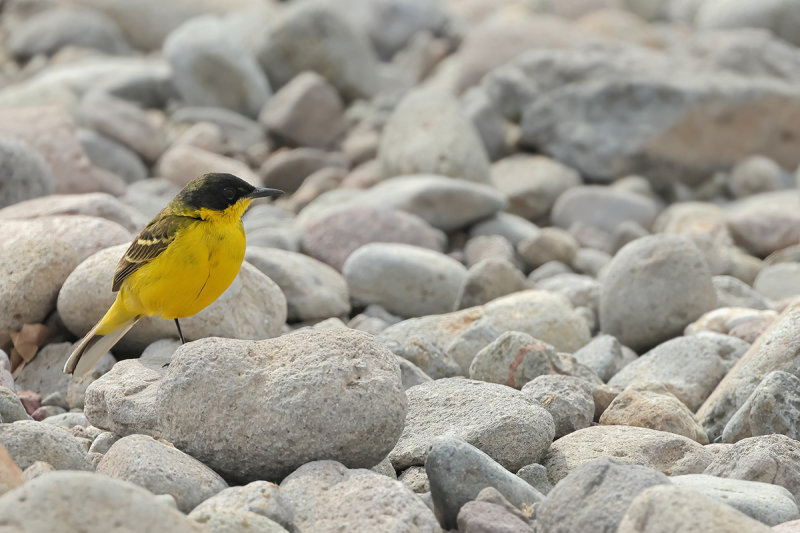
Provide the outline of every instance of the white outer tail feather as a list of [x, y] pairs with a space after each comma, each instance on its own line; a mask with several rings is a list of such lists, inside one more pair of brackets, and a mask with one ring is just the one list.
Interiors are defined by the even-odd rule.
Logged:
[[66, 362], [63, 373], [81, 376], [92, 370], [99, 359], [115, 345], [138, 321], [142, 317], [134, 317], [125, 322], [120, 328], [106, 335], [95, 335], [99, 323], [94, 326], [81, 340], [72, 353]]

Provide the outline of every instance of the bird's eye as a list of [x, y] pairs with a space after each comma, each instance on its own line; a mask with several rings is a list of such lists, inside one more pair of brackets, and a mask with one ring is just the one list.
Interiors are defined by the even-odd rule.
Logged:
[[226, 199], [230, 201], [234, 199], [235, 195], [235, 190], [231, 187], [225, 187], [223, 190], [223, 194]]

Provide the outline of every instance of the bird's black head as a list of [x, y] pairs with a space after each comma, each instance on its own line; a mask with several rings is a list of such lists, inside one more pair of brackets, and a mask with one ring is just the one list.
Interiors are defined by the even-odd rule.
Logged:
[[262, 197], [277, 197], [284, 193], [276, 189], [256, 188], [242, 179], [228, 173], [207, 173], [192, 180], [179, 192], [174, 201], [182, 207], [194, 210], [207, 209], [218, 211], [222, 211], [244, 199], [252, 199]]

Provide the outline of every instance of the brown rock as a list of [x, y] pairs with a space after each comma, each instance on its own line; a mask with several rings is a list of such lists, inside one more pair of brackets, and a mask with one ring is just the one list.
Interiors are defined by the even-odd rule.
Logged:
[[210, 172], [220, 172], [233, 174], [256, 186], [261, 186], [261, 179], [246, 164], [238, 160], [217, 154], [189, 145], [175, 145], [165, 152], [156, 165], [157, 174], [182, 187], [197, 176]]
[[41, 395], [33, 391], [27, 390], [22, 390], [17, 393], [18, 396], [27, 413], [30, 415], [34, 412], [40, 407], [41, 407], [42, 399]]
[[559, 228], [549, 227], [543, 229], [536, 235], [519, 243], [516, 249], [530, 267], [536, 268], [550, 261], [559, 261], [566, 264], [570, 264], [574, 258], [579, 246], [575, 238], [568, 232]]
[[764, 256], [786, 247], [800, 243], [800, 201], [796, 190], [785, 190], [754, 195], [730, 205], [728, 209], [727, 222], [736, 243], [755, 255]]
[[367, 189], [379, 183], [382, 179], [382, 172], [379, 160], [375, 159], [368, 159], [351, 170], [347, 175], [342, 182], [342, 187], [346, 188]]
[[708, 438], [704, 429], [698, 424], [690, 410], [661, 383], [652, 382], [639, 385], [631, 385], [615, 398], [601, 416], [599, 420], [599, 424], [634, 426], [653, 429], [685, 436], [702, 444], [708, 444]]
[[23, 480], [22, 471], [12, 458], [4, 446], [0, 445], [0, 496], [13, 489], [23, 484]]

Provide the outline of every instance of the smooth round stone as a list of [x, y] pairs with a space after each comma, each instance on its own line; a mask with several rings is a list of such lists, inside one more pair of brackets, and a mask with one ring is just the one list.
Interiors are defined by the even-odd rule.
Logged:
[[206, 514], [200, 519], [196, 519], [206, 530], [212, 533], [232, 533], [242, 531], [257, 531], [260, 533], [286, 533], [289, 531], [274, 521], [247, 510], [242, 509], [235, 511], [223, 511]]
[[0, 208], [14, 204], [21, 201], [54, 193], [56, 188], [56, 181], [48, 164], [41, 154], [24, 141], [12, 138], [5, 138], [0, 141], [0, 191]]
[[500, 258], [486, 258], [471, 266], [460, 290], [456, 305], [457, 310], [484, 304], [496, 298], [527, 289], [526, 279], [522, 272], [511, 262]]
[[736, 198], [741, 198], [755, 194], [781, 189], [783, 171], [773, 160], [760, 156], [751, 156], [738, 163], [731, 171], [728, 183], [728, 188]]
[[160, 366], [156, 369], [145, 366], [144, 361], [129, 359], [120, 361], [107, 372], [88, 386], [84, 398], [84, 411], [90, 423], [94, 426], [114, 433], [120, 436], [135, 434], [153, 435], [157, 433], [156, 426], [157, 413], [156, 402], [159, 385], [164, 369]]
[[501, 496], [519, 508], [542, 502], [544, 496], [526, 482], [505, 469], [484, 452], [456, 437], [444, 436], [434, 440], [425, 462], [425, 471], [430, 482], [431, 495], [436, 509], [440, 512], [442, 525], [447, 528], [455, 527], [460, 510], [468, 502], [475, 499], [485, 487], [491, 487], [497, 490]]
[[[137, 232], [146, 222], [138, 212], [128, 207], [122, 202], [110, 194], [98, 192], [94, 193], [59, 195], [51, 195], [20, 202], [0, 210], [0, 219], [15, 219], [19, 220], [61, 215], [82, 215], [106, 219], [115, 222], [131, 232]], [[96, 228], [93, 233], [109, 233]], [[79, 222], [82, 218], [74, 218], [73, 222]]]
[[554, 430], [552, 418], [544, 408], [526, 398], [522, 393], [507, 386], [459, 378], [449, 378], [432, 381], [411, 388], [406, 391], [409, 404], [408, 413], [401, 437], [389, 456], [396, 470], [423, 464], [433, 441], [438, 436], [449, 434], [460, 438], [476, 447], [509, 470], [516, 471], [524, 465], [539, 461], [552, 441]]
[[[731, 506], [684, 487], [664, 484], [648, 488], [635, 498], [628, 508], [617, 529], [618, 533], [659, 533], [685, 531], [713, 531], [721, 533], [774, 533], [771, 528], [749, 517]], [[672, 527], [664, 526], [667, 524], [676, 524]]]
[[[40, 105], [0, 109], [0, 136], [10, 136], [25, 142], [42, 156], [55, 179], [54, 190], [47, 188], [40, 194], [48, 194], [52, 192], [67, 194], [102, 191], [120, 194], [124, 191], [124, 182], [119, 178], [106, 178], [94, 167], [84, 152], [77, 137], [73, 118], [67, 109], [56, 105], [44, 106]], [[33, 172], [31, 177], [42, 173], [41, 167], [36, 163], [27, 167]], [[40, 177], [31, 180], [43, 181], [48, 179]], [[21, 178], [29, 179], [25, 174], [20, 174]], [[92, 82], [97, 83], [96, 72]], [[29, 198], [35, 195], [29, 195], [24, 198]]]
[[183, 187], [196, 177], [205, 173], [210, 169], [220, 172], [233, 174], [255, 186], [261, 186], [261, 180], [255, 171], [251, 170], [249, 166], [240, 160], [213, 153], [198, 147], [186, 144], [173, 144], [161, 157], [155, 167], [156, 174], [165, 178], [179, 187]]
[[795, 190], [782, 190], [757, 194], [734, 202], [726, 206], [728, 227], [737, 245], [754, 255], [765, 256], [800, 242], [800, 198]]
[[[66, 395], [72, 376], [63, 373], [64, 363], [72, 349], [72, 342], [52, 342], [38, 350], [36, 357], [26, 364], [17, 374], [15, 378], [15, 383], [17, 390], [31, 390], [38, 393], [44, 397], [54, 394], [62, 396]], [[63, 407], [68, 406], [64, 403]]]
[[760, 310], [765, 310], [771, 307], [768, 300], [747, 284], [740, 280], [731, 276], [715, 276], [712, 278], [717, 294], [719, 307], [733, 307], [748, 308]]
[[261, 125], [254, 120], [234, 111], [220, 107], [186, 106], [175, 111], [171, 116], [172, 122], [195, 124], [199, 122], [207, 122], [219, 127], [229, 146], [237, 151], [244, 151], [249, 147], [266, 142], [266, 135]]
[[370, 99], [379, 90], [378, 61], [366, 37], [350, 24], [349, 20], [337, 12], [333, 6], [328, 6], [321, 2], [292, 4], [276, 16], [262, 42], [257, 47], [256, 54], [261, 67], [275, 87], [281, 87], [302, 71], [315, 71], [325, 76], [329, 83], [335, 87], [345, 100], [352, 101], [361, 98]]
[[200, 462], [177, 449], [166, 445], [147, 435], [130, 435], [115, 442], [103, 456], [96, 468], [96, 472], [115, 478], [129, 481], [145, 488], [154, 494], [169, 494], [174, 497], [179, 510], [186, 514], [203, 501], [226, 488], [227, 484], [218, 474]]
[[12, 390], [4, 386], [0, 386], [0, 423], [10, 423], [19, 420], [29, 420], [30, 418], [19, 398]]
[[767, 266], [758, 273], [754, 282], [753, 287], [756, 291], [765, 297], [774, 300], [779, 300], [788, 298], [800, 294], [800, 262], [788, 262]]
[[646, 382], [642, 384], [635, 384], [628, 387], [613, 400], [603, 412], [599, 420], [599, 424], [633, 426], [649, 428], [685, 436], [702, 444], [708, 444], [708, 438], [704, 429], [699, 425], [694, 417], [693, 412], [663, 385], [656, 382]]
[[432, 90], [410, 91], [394, 110], [384, 129], [378, 154], [384, 176], [391, 178], [397, 176], [416, 174], [434, 174], [486, 184], [490, 181], [490, 170], [488, 156], [479, 135], [472, 123], [462, 114], [457, 101], [452, 95]]
[[291, 145], [307, 146], [325, 148], [332, 144], [341, 134], [344, 129], [343, 104], [338, 92], [319, 73], [306, 71], [299, 74], [275, 93], [259, 113], [259, 122], [275, 135], [286, 141]]
[[136, 105], [123, 99], [112, 96], [100, 90], [93, 90], [84, 96], [80, 106], [79, 112], [82, 122], [96, 131], [124, 145], [143, 157], [145, 161], [152, 163], [163, 153], [167, 145], [164, 130], [142, 109]]
[[390, 60], [394, 55], [411, 43], [418, 32], [429, 32], [435, 35], [446, 34], [448, 24], [452, 23], [450, 10], [439, 2], [430, 2], [426, 0], [393, 0], [377, 3], [367, 0], [360, 0], [344, 4], [331, 1], [331, 6], [335, 8], [360, 30], [368, 36], [372, 45], [384, 61]]
[[385, 328], [378, 336], [395, 354], [413, 363], [433, 379], [468, 374], [470, 364], [478, 351], [493, 341], [499, 334], [498, 330], [481, 319], [483, 313], [482, 308], [472, 308], [440, 315], [432, 315], [404, 320]]
[[571, 234], [561, 228], [549, 227], [544, 228], [535, 235], [520, 242], [517, 246], [517, 250], [529, 267], [533, 269], [551, 261], [557, 261], [567, 264], [571, 264], [579, 248], [579, 243]]
[[700, 473], [712, 462], [713, 454], [698, 443], [686, 437], [650, 429], [627, 426], [592, 426], [569, 434], [553, 443], [542, 462], [547, 468], [550, 481], [556, 484], [579, 466], [599, 458], [609, 458], [628, 464], [646, 466], [668, 475]]
[[9, 453], [19, 467], [25, 469], [37, 461], [45, 461], [60, 470], [89, 470], [89, 463], [86, 457], [86, 450], [79, 440], [73, 436], [67, 429], [51, 424], [46, 424], [30, 420], [22, 420], [12, 423], [0, 424], [0, 443]]
[[309, 256], [279, 249], [251, 246], [246, 251], [245, 259], [277, 283], [287, 300], [288, 319], [298, 321], [339, 316], [350, 312], [348, 287], [343, 277], [331, 267]]
[[455, 260], [437, 252], [409, 245], [390, 243], [373, 243], [361, 247], [351, 254], [342, 269], [353, 299], [363, 303], [377, 303], [390, 312], [406, 317], [420, 316], [444, 313], [453, 310], [466, 274], [466, 268]]
[[299, 215], [299, 219], [306, 220], [312, 213], [315, 217], [354, 205], [367, 206], [380, 210], [395, 209], [416, 215], [435, 228], [445, 231], [464, 229], [501, 211], [506, 205], [506, 200], [501, 194], [491, 187], [467, 181], [432, 175], [414, 175], [394, 178], [383, 181], [365, 191], [338, 189], [323, 194], [305, 208]]
[[691, 322], [716, 306], [717, 300], [709, 269], [699, 250], [687, 239], [677, 236], [660, 234], [633, 241], [620, 250], [609, 264], [603, 278], [600, 299], [600, 325], [603, 332], [613, 335], [623, 344], [637, 351], [648, 348], [677, 335]]
[[515, 246], [521, 242], [537, 234], [539, 230], [538, 226], [521, 217], [505, 212], [498, 212], [493, 216], [478, 222], [471, 226], [470, 231], [470, 235], [473, 239], [477, 236], [490, 235], [498, 235], [506, 238], [511, 244]]
[[582, 184], [582, 180], [577, 172], [553, 159], [543, 156], [535, 156], [515, 155], [496, 162], [491, 166], [491, 179], [495, 186], [509, 198], [509, 212], [530, 220], [535, 220], [548, 215], [556, 200], [569, 189]]
[[628, 221], [636, 222], [645, 229], [650, 229], [658, 213], [658, 208], [654, 201], [642, 195], [610, 187], [592, 186], [583, 186], [570, 189], [560, 196], [553, 207], [553, 211], [551, 217], [555, 225], [568, 230], [575, 225], [581, 225], [596, 228], [611, 234], [621, 223]]
[[703, 474], [689, 474], [670, 478], [672, 483], [703, 494], [732, 507], [769, 526], [774, 526], [794, 518], [798, 513], [798, 508], [791, 493], [782, 487], [767, 483], [752, 481], [732, 479]]
[[8, 342], [10, 332], [19, 331], [24, 323], [41, 323], [55, 307], [56, 299], [63, 284], [75, 267], [89, 255], [108, 246], [129, 241], [132, 235], [116, 223], [100, 218], [77, 215], [73, 216], [50, 216], [29, 220], [0, 220], [0, 299], [4, 302], [0, 312], [0, 342]]
[[117, 25], [113, 21], [94, 10], [70, 7], [64, 8], [47, 9], [25, 20], [22, 24], [16, 25], [8, 37], [8, 46], [14, 57], [24, 61], [40, 54], [51, 55], [63, 48], [71, 46], [92, 49], [112, 55], [130, 53], [130, 48]]
[[174, 83], [181, 97], [191, 105], [222, 107], [236, 111], [246, 116], [256, 117], [271, 94], [269, 82], [253, 57], [238, 40], [228, 33], [219, 19], [212, 16], [194, 18], [170, 33], [163, 46], [164, 55], [172, 67]]
[[84, 150], [94, 165], [119, 175], [128, 183], [144, 180], [148, 175], [148, 170], [139, 156], [132, 150], [116, 141], [89, 129], [78, 130], [78, 136]]
[[514, 293], [491, 301], [483, 307], [485, 320], [499, 331], [517, 331], [525, 333], [552, 345], [559, 351], [571, 353], [585, 345], [591, 338], [588, 326], [572, 306], [567, 298], [559, 294], [537, 290], [529, 290]]
[[460, 101], [462, 112], [474, 125], [482, 141], [490, 160], [494, 161], [501, 158], [508, 153], [511, 134], [512, 129], [499, 110], [493, 105], [486, 92], [477, 87], [472, 87], [464, 92], [461, 96]]
[[[340, 152], [327, 152], [319, 148], [299, 147], [299, 148], [279, 150], [269, 155], [259, 169], [259, 173], [262, 177], [265, 186], [279, 189], [292, 194], [301, 187], [307, 178], [316, 172], [327, 167], [346, 168], [348, 163]], [[343, 191], [337, 190], [338, 194]]]
[[625, 350], [615, 337], [608, 335], [600, 334], [594, 338], [582, 348], [572, 354], [576, 361], [590, 368], [604, 381], [608, 381], [627, 364], [636, 359], [636, 354], [629, 349]]
[[353, 205], [311, 218], [305, 226], [302, 238], [302, 246], [305, 253], [330, 265], [340, 272], [348, 257], [357, 249], [372, 242], [394, 242], [407, 244], [442, 252], [445, 236], [416, 215], [407, 212], [389, 208], [383, 209], [357, 205]]
[[795, 10], [797, 5], [790, 0], [771, 0], [753, 4], [745, 0], [712, 0], [700, 4], [695, 20], [699, 27], [705, 29], [762, 28], [770, 31], [777, 36], [795, 45], [800, 45], [800, 19]]
[[593, 313], [597, 313], [599, 305], [599, 299], [601, 291], [601, 284], [592, 277], [578, 274], [565, 273], [563, 274], [556, 274], [538, 282], [534, 286], [536, 289], [559, 293], [568, 298], [574, 307], [579, 308], [581, 307], [590, 309]]
[[485, 259], [494, 259], [503, 260], [516, 265], [515, 251], [513, 246], [508, 239], [500, 235], [477, 235], [469, 239], [464, 246], [463, 250], [465, 263], [470, 268]]
[[0, 498], [0, 515], [6, 525], [14, 530], [35, 533], [46, 533], [56, 531], [82, 531], [86, 533], [106, 533], [110, 523], [119, 531], [168, 531], [176, 533], [201, 533], [207, 530], [186, 517], [175, 508], [171, 498], [157, 497], [147, 490], [128, 482], [93, 473], [68, 471], [46, 473], [7, 493]]

